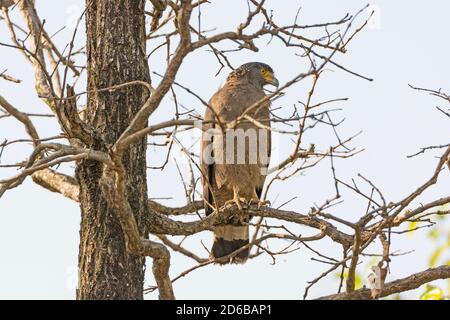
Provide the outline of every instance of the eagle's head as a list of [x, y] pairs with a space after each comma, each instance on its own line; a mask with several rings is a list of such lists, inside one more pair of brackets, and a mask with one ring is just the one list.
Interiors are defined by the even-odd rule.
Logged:
[[279, 82], [275, 76], [272, 68], [268, 65], [264, 63], [258, 62], [250, 62], [242, 65], [236, 69], [231, 73], [229, 77], [240, 79], [241, 78], [245, 78], [252, 84], [258, 88], [262, 88], [266, 85], [272, 85], [277, 87], [279, 86]]

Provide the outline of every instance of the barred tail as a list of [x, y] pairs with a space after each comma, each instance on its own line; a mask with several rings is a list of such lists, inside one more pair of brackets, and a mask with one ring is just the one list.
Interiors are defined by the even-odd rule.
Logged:
[[[222, 226], [216, 226], [214, 230], [214, 240], [211, 252], [211, 256], [214, 258], [218, 258], [226, 256], [238, 250], [249, 243], [249, 226], [224, 225]], [[244, 263], [247, 259], [249, 255], [249, 247], [246, 247], [228, 261], [222, 262], [220, 264], [235, 263]]]

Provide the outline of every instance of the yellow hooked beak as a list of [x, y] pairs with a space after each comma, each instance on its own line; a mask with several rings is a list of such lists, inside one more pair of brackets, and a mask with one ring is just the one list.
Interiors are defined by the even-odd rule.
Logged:
[[266, 83], [272, 85], [276, 87], [279, 87], [279, 82], [277, 78], [275, 77], [273, 73], [269, 72], [268, 71], [264, 77], [266, 81]]

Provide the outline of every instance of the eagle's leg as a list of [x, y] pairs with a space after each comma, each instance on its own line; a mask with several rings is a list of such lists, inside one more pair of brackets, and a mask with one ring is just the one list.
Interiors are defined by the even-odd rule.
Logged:
[[256, 204], [258, 208], [258, 209], [262, 207], [269, 206], [271, 204], [269, 200], [260, 200], [255, 190], [253, 195], [249, 202], [249, 205]]
[[246, 199], [239, 196], [239, 192], [237, 188], [235, 187], [233, 187], [233, 199], [226, 201], [224, 205], [227, 208], [233, 207], [235, 205], [237, 206], [239, 210], [241, 210], [243, 209], [242, 204], [246, 204], [247, 200]]

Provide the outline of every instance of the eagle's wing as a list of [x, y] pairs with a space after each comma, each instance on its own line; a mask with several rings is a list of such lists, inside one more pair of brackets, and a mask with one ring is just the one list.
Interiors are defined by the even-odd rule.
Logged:
[[[201, 153], [200, 156], [200, 167], [202, 171], [202, 177], [203, 195], [205, 211], [206, 215], [211, 214], [213, 210], [211, 206], [214, 206], [214, 201], [212, 193], [213, 192], [212, 187], [214, 183], [214, 163], [209, 162], [205, 161], [207, 156], [208, 148], [212, 146], [213, 140], [213, 135], [210, 134], [211, 129], [215, 128], [215, 123], [204, 123], [202, 127]], [[206, 110], [204, 117], [204, 121], [212, 121], [215, 119], [215, 115], [212, 109], [208, 107]], [[211, 156], [213, 156], [213, 152], [211, 149]], [[211, 107], [211, 99], [209, 104]], [[206, 131], [209, 130], [209, 133]]]
[[[259, 184], [256, 188], [256, 192], [259, 199], [261, 199], [263, 188], [269, 167], [270, 160], [271, 156], [271, 131], [267, 129], [267, 145], [266, 143], [267, 151], [267, 162], [262, 163], [261, 166], [262, 172], [265, 173], [261, 175]], [[270, 103], [267, 101], [267, 105], [262, 108], [258, 114], [257, 118], [261, 123], [270, 128], [271, 127], [270, 114]], [[258, 145], [261, 146], [260, 142]]]

